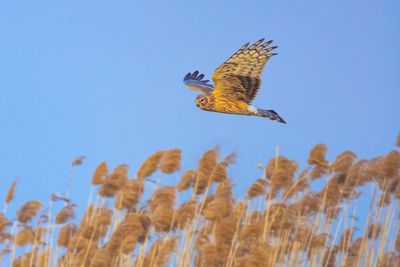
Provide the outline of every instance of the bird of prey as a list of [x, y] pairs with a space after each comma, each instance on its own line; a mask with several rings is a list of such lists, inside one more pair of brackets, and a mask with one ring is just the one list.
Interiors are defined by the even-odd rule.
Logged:
[[215, 70], [212, 76], [215, 86], [209, 83], [209, 80], [204, 80], [204, 74], [200, 74], [196, 71], [187, 74], [184, 78], [184, 85], [203, 94], [196, 96], [196, 106], [203, 110], [224, 113], [253, 116], [258, 116], [277, 121], [281, 123], [287, 123], [273, 110], [260, 109], [251, 105], [252, 100], [255, 98], [261, 85], [261, 75], [266, 62], [277, 53], [270, 53], [278, 46], [269, 46], [272, 42], [272, 40], [264, 42], [264, 38], [249, 46], [248, 42], [220, 66]]

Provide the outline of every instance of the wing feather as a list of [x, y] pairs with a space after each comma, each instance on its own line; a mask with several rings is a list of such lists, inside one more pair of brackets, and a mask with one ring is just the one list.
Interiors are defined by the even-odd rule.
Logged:
[[215, 87], [214, 94], [220, 96], [243, 101], [250, 104], [251, 102], [256, 96], [261, 85], [261, 75], [266, 63], [276, 53], [269, 53], [273, 50], [277, 48], [277, 46], [268, 47], [272, 42], [272, 40], [264, 42], [265, 38], [259, 40], [250, 46], [248, 42], [244, 45], [226, 61], [214, 71], [212, 78], [214, 81]]
[[203, 80], [204, 76], [204, 74], [199, 74], [198, 70], [193, 72], [194, 73], [189, 73], [184, 77], [183, 81], [186, 86], [191, 89], [194, 90], [204, 93], [210, 93], [214, 90], [214, 86], [213, 85], [208, 83], [210, 81], [208, 80]]

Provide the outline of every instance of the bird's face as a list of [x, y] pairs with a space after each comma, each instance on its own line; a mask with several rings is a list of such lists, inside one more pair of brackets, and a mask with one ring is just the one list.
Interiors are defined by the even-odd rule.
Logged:
[[196, 97], [196, 106], [202, 109], [203, 109], [207, 110], [210, 102], [209, 96], [207, 94], [203, 94]]

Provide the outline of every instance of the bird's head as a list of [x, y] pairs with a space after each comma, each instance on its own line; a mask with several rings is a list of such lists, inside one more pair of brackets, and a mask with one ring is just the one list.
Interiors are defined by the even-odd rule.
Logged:
[[203, 95], [198, 95], [196, 98], [196, 106], [202, 109], [203, 109], [207, 110], [209, 106], [211, 101], [210, 96], [209, 94], [201, 94]]

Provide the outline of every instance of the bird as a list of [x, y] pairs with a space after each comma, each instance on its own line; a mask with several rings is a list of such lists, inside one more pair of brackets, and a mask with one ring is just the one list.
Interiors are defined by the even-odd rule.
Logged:
[[198, 95], [195, 100], [196, 106], [203, 110], [222, 113], [252, 116], [258, 116], [286, 124], [285, 120], [272, 109], [263, 109], [250, 105], [255, 98], [261, 86], [261, 75], [268, 60], [278, 53], [271, 53], [279, 46], [270, 46], [274, 40], [267, 41], [263, 38], [250, 45], [249, 42], [244, 45], [212, 73], [213, 86], [209, 81], [204, 79], [205, 75], [201, 74], [197, 70], [192, 73], [187, 73], [184, 77], [183, 81], [186, 86], [203, 94]]

